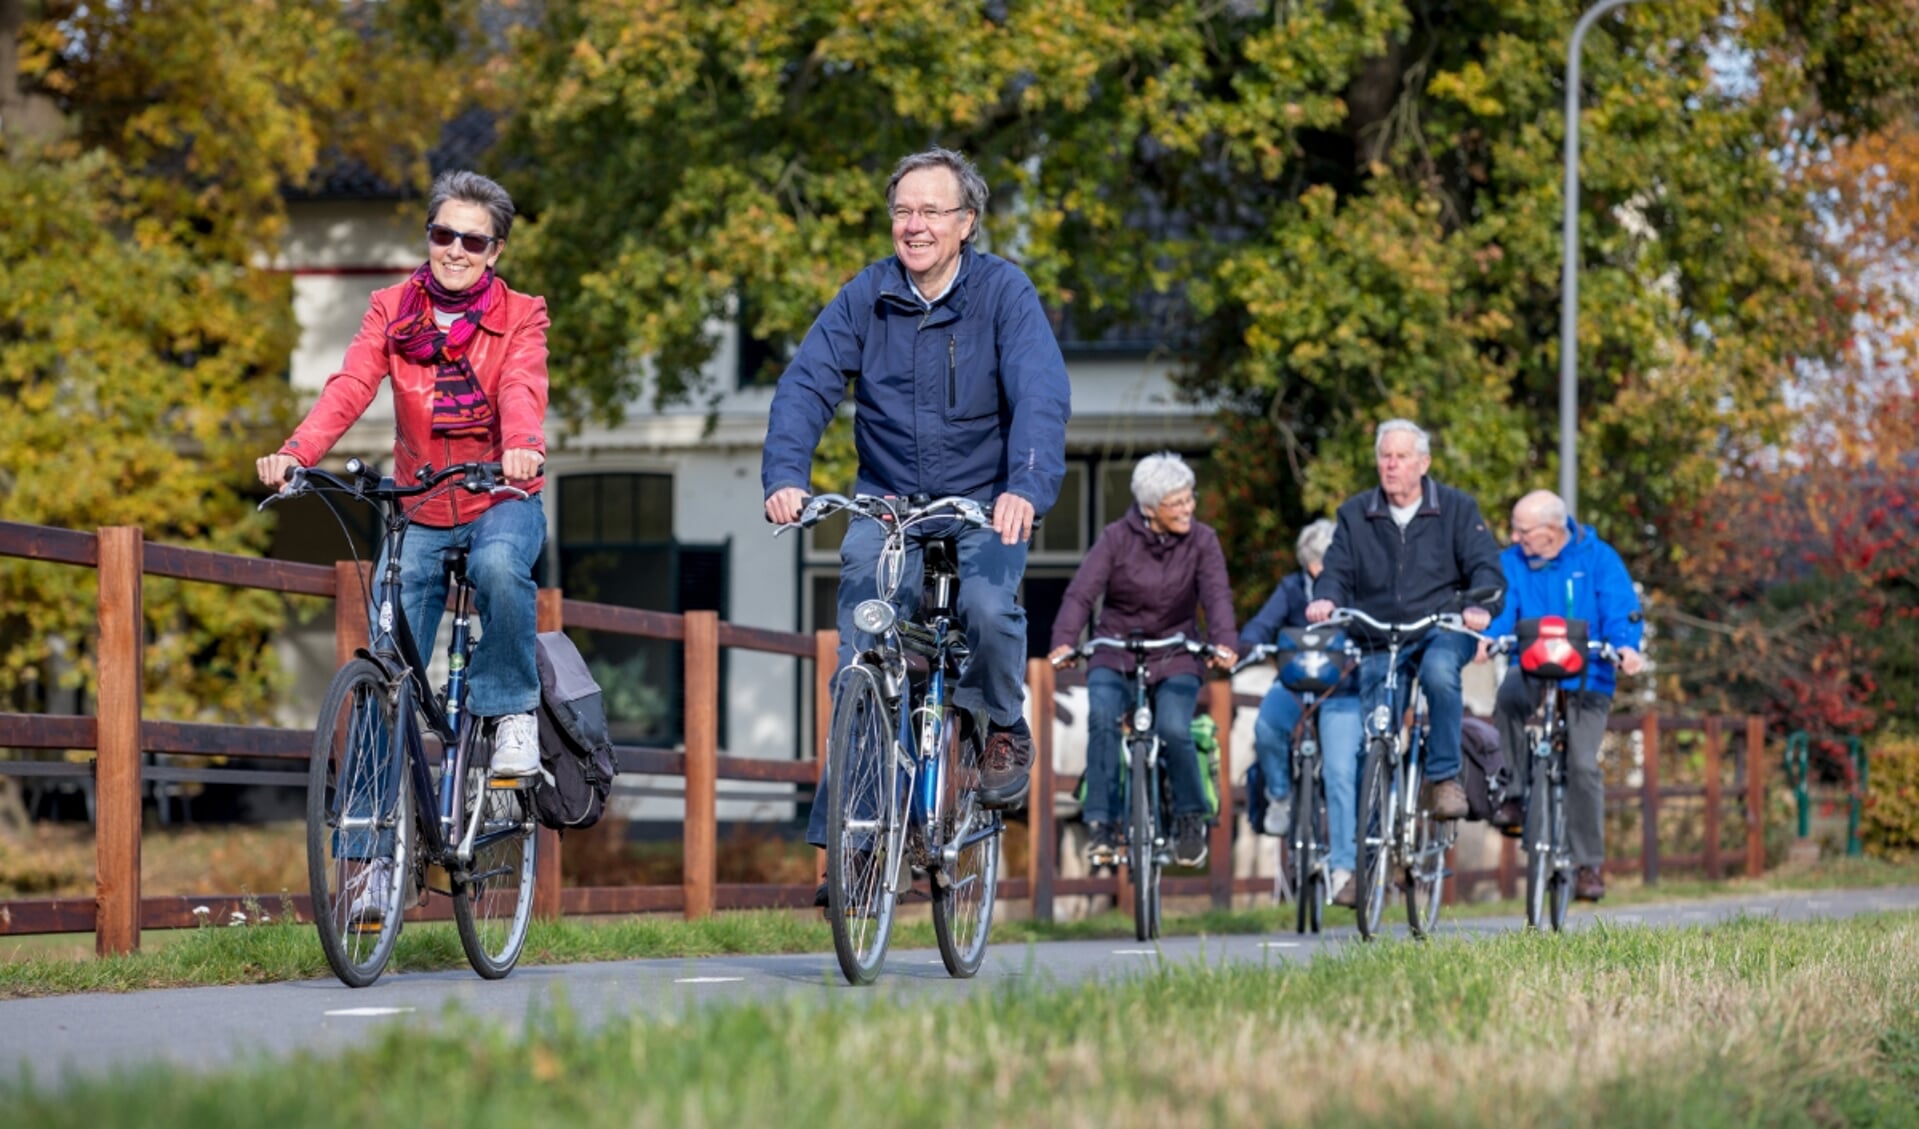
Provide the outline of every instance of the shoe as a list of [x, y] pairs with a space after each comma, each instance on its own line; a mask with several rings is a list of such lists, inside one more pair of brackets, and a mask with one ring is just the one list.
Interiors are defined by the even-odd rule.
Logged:
[[359, 887], [348, 909], [347, 922], [355, 928], [378, 929], [390, 913], [395, 897], [394, 866], [393, 860], [382, 858], [369, 862], [354, 880]]
[[1455, 778], [1433, 783], [1431, 789], [1429, 803], [1429, 811], [1432, 817], [1439, 820], [1456, 820], [1465, 818], [1469, 813], [1467, 798], [1463, 788]]
[[1208, 856], [1207, 829], [1205, 817], [1195, 812], [1175, 817], [1175, 840], [1174, 861], [1177, 866], [1198, 867], [1204, 865]]
[[1011, 727], [1001, 727], [990, 723], [979, 776], [978, 797], [981, 807], [988, 810], [1007, 810], [1016, 808], [1023, 804], [1030, 789], [1030, 768], [1033, 752], [1031, 732], [1023, 717]]
[[1331, 871], [1330, 884], [1334, 892], [1331, 901], [1331, 905], [1349, 908], [1356, 908], [1356, 891], [1354, 881], [1354, 872], [1346, 869], [1335, 869]]
[[495, 778], [518, 778], [536, 774], [540, 767], [540, 752], [536, 720], [530, 712], [502, 716], [496, 722], [491, 772]]
[[1518, 797], [1508, 797], [1499, 804], [1490, 821], [1493, 827], [1508, 838], [1518, 838], [1523, 835], [1526, 815], [1526, 805], [1524, 800]]
[[1583, 866], [1576, 869], [1573, 891], [1574, 898], [1581, 901], [1598, 902], [1605, 896], [1605, 886], [1603, 872], [1598, 866]]
[[1116, 865], [1119, 853], [1116, 828], [1111, 822], [1098, 821], [1089, 824], [1090, 840], [1086, 851], [1090, 866], [1111, 866]]
[[1288, 835], [1291, 829], [1291, 810], [1290, 797], [1270, 798], [1269, 796], [1261, 829], [1265, 835], [1282, 837]]
[[1335, 891], [1331, 901], [1332, 905], [1356, 910], [1356, 885], [1353, 872], [1341, 869], [1333, 872], [1333, 886]]

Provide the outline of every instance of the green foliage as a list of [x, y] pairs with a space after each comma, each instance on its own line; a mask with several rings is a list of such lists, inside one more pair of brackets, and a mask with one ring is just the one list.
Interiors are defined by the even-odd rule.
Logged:
[[1868, 742], [1868, 792], [1861, 818], [1860, 835], [1866, 850], [1873, 855], [1897, 860], [1911, 858], [1919, 849], [1919, 738], [1908, 736], [1890, 736]]

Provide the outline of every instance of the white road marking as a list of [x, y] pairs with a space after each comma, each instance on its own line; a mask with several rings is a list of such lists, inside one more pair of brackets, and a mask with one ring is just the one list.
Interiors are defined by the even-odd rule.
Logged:
[[1260, 943], [1260, 947], [1265, 948], [1293, 948], [1300, 947], [1300, 943], [1291, 941], [1265, 941]]
[[1121, 949], [1117, 950], [1113, 950], [1114, 955], [1140, 955], [1155, 956], [1159, 955], [1159, 951], [1151, 949]]
[[1644, 920], [1643, 916], [1639, 914], [1622, 914], [1611, 915], [1613, 920], [1620, 923], [1637, 923]]
[[328, 1016], [357, 1017], [374, 1017], [394, 1015], [414, 1012], [416, 1009], [412, 1007], [397, 1007], [363, 1006], [349, 1008], [328, 1010], [324, 1014]]
[[739, 982], [743, 981], [744, 977], [724, 977], [715, 976], [711, 977], [690, 977], [677, 979], [673, 982], [680, 984], [706, 984]]

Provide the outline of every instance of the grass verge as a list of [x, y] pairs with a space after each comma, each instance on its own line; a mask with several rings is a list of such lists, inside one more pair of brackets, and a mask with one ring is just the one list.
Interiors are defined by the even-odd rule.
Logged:
[[517, 1029], [460, 1030], [457, 1011], [428, 1031], [391, 1029], [377, 1042], [339, 1057], [304, 1054], [201, 1077], [152, 1068], [67, 1084], [0, 1084], [0, 1109], [40, 1126], [375, 1123], [487, 1125], [813, 1124], [1228, 1125], [1335, 1123], [1369, 1125], [1915, 1125], [1919, 1111], [1919, 913], [1903, 913], [1809, 925], [1747, 919], [1703, 930], [1604, 927], [1558, 938], [1514, 933], [1480, 939], [1350, 946], [1303, 965], [1178, 965], [1123, 980], [1046, 991], [1017, 987], [939, 1004], [852, 992], [582, 1025], [559, 1007]]

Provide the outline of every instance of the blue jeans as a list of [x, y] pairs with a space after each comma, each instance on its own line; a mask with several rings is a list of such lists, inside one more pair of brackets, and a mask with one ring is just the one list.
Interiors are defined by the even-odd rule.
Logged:
[[[1363, 741], [1361, 704], [1358, 694], [1349, 692], [1320, 700], [1316, 716], [1323, 777], [1326, 789], [1331, 846], [1327, 864], [1336, 869], [1353, 869], [1355, 853], [1355, 798], [1359, 756]], [[1304, 709], [1299, 695], [1276, 683], [1263, 700], [1255, 724], [1255, 751], [1269, 802], [1289, 802], [1291, 793], [1291, 736]]]
[[[1402, 712], [1411, 692], [1411, 680], [1416, 678], [1426, 695], [1430, 728], [1421, 774], [1424, 780], [1438, 782], [1456, 778], [1461, 767], [1460, 737], [1463, 712], [1461, 673], [1476, 651], [1476, 640], [1458, 633], [1435, 630], [1400, 651], [1399, 700], [1392, 704], [1396, 715]], [[1361, 661], [1361, 691], [1368, 713], [1382, 701], [1388, 658], [1386, 651], [1368, 652]]]
[[[1003, 545], [993, 529], [931, 522], [914, 532], [926, 540], [951, 532], [955, 543], [960, 582], [955, 609], [963, 625], [971, 658], [951, 697], [953, 706], [985, 714], [994, 725], [1009, 727], [1023, 719], [1026, 646], [1026, 611], [1016, 601], [1016, 590], [1024, 574], [1028, 544]], [[839, 637], [838, 668], [845, 669], [858, 652], [874, 646], [875, 638], [855, 629], [851, 617], [858, 604], [877, 597], [876, 578], [886, 532], [872, 520], [852, 519], [841, 545], [841, 572], [837, 611]], [[924, 557], [921, 540], [909, 535], [901, 582], [893, 600], [905, 618], [916, 612], [921, 589]], [[813, 802], [807, 833], [807, 842], [824, 848], [830, 797], [827, 774], [823, 774]]]
[[[1133, 708], [1135, 688], [1132, 678], [1109, 668], [1095, 667], [1088, 672], [1088, 732], [1084, 818], [1087, 823], [1112, 823], [1126, 818], [1125, 787], [1129, 769], [1122, 766], [1120, 722]], [[1151, 687], [1155, 733], [1162, 745], [1160, 760], [1172, 783], [1174, 815], [1205, 814], [1207, 809], [1191, 727], [1200, 685], [1199, 677], [1190, 674], [1170, 676]]]

